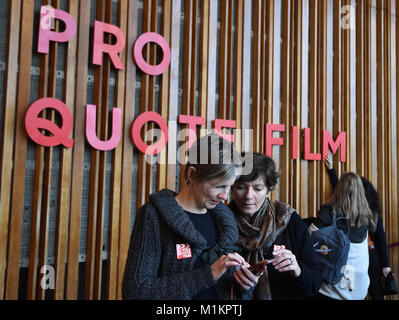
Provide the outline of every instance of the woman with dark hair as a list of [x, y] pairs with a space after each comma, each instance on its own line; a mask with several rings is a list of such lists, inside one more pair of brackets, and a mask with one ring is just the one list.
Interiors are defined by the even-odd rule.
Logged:
[[[391, 270], [390, 265], [387, 247], [387, 242], [382, 219], [380, 202], [378, 193], [370, 181], [363, 177], [361, 177], [362, 183], [364, 188], [365, 196], [368, 202], [369, 207], [373, 213], [374, 221], [377, 221], [377, 226], [374, 232], [370, 232], [368, 241], [369, 249], [369, 274], [370, 280], [369, 293], [372, 300], [384, 300], [384, 296], [381, 290], [381, 276], [387, 276]], [[338, 178], [336, 172], [333, 167], [332, 159], [328, 156], [325, 160], [325, 162], [333, 189], [335, 189], [338, 182]]]
[[[263, 262], [267, 265], [263, 268], [263, 272], [251, 293], [254, 300], [277, 300], [300, 299], [317, 294], [321, 284], [321, 274], [306, 225], [296, 211], [287, 204], [279, 201], [270, 202], [269, 196], [276, 186], [279, 176], [276, 170], [275, 162], [270, 157], [257, 153], [253, 153], [253, 168], [250, 174], [240, 176], [233, 186], [233, 201], [228, 205], [235, 214], [239, 232], [239, 239], [238, 244], [242, 251], [242, 255], [251, 266]], [[245, 267], [237, 270], [234, 276], [238, 283], [244, 288], [246, 283]], [[254, 286], [252, 283], [247, 289]]]
[[369, 284], [368, 267], [369, 262], [367, 246], [368, 241], [368, 232], [374, 232], [376, 225], [373, 213], [370, 209], [365, 195], [361, 179], [358, 175], [352, 172], [345, 172], [340, 179], [329, 202], [323, 205], [319, 210], [317, 217], [309, 227], [309, 231], [311, 232], [332, 224], [334, 216], [338, 218], [343, 217], [347, 219], [341, 219], [336, 222], [337, 227], [345, 231], [349, 235], [350, 245], [347, 261], [341, 272], [343, 275], [341, 280], [335, 285], [323, 283], [318, 296], [321, 299], [350, 300], [362, 300], [366, 297]]
[[[185, 172], [186, 183], [178, 194], [166, 189], [151, 195], [148, 201], [137, 213], [129, 249], [125, 270], [122, 290], [124, 299], [226, 299], [230, 297], [230, 286], [233, 280], [232, 271], [239, 266], [249, 266], [237, 252], [238, 248], [234, 246], [238, 239], [238, 232], [234, 217], [230, 210], [221, 202], [227, 200], [230, 188], [240, 172], [241, 160], [230, 143], [214, 134], [198, 139], [189, 150], [189, 158]], [[256, 277], [252, 275], [252, 281], [256, 282]]]

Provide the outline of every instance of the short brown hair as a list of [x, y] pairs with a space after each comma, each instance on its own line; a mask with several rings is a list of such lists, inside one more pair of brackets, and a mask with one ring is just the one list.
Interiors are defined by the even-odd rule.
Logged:
[[[270, 157], [259, 153], [253, 152], [252, 155], [253, 166], [251, 174], [241, 176], [237, 179], [236, 183], [243, 182], [251, 182], [255, 180], [260, 177], [262, 178], [269, 191], [273, 191], [277, 183], [280, 175], [276, 170], [276, 165], [273, 159]], [[251, 155], [248, 157], [251, 158]]]
[[184, 176], [187, 184], [189, 183], [187, 174], [189, 167], [194, 167], [196, 170], [196, 174], [194, 178], [197, 182], [203, 182], [214, 179], [219, 179], [226, 180], [232, 177], [237, 177], [237, 170], [241, 168], [241, 158], [235, 150], [232, 144], [228, 141], [215, 134], [209, 134], [195, 141], [189, 151], [189, 158], [185, 168]]

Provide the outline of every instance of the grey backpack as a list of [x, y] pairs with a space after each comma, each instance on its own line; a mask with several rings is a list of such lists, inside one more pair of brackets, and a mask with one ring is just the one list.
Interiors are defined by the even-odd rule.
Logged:
[[331, 225], [312, 232], [311, 237], [313, 247], [317, 254], [319, 262], [322, 268], [322, 277], [324, 282], [331, 285], [337, 284], [344, 275], [342, 271], [347, 262], [350, 245], [350, 241], [348, 235], [342, 230], [337, 227], [336, 222], [341, 219], [348, 219], [345, 217], [336, 218], [335, 214], [333, 214], [333, 220]]

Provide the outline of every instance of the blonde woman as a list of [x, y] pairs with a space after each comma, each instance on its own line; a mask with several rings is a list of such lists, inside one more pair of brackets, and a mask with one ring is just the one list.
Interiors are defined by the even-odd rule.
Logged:
[[368, 205], [361, 179], [356, 173], [348, 172], [343, 174], [337, 185], [330, 201], [322, 206], [319, 211], [317, 217], [309, 227], [309, 231], [311, 232], [320, 228], [331, 225], [334, 213], [337, 218], [342, 217], [348, 218], [337, 220], [337, 227], [349, 234], [350, 244], [350, 248], [347, 262], [342, 271], [344, 277], [335, 285], [329, 285], [323, 282], [318, 298], [323, 299], [352, 300], [362, 300], [366, 297], [370, 281], [368, 273], [369, 258], [368, 251], [368, 232], [375, 232], [376, 224], [373, 214]]

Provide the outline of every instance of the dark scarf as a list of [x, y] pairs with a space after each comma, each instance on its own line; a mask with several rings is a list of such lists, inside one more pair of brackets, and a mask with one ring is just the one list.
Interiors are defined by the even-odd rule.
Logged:
[[[240, 213], [234, 201], [230, 205], [230, 209], [234, 212], [238, 227], [239, 233], [239, 239], [237, 244], [243, 249], [243, 256], [250, 265], [258, 263], [264, 260], [264, 253], [268, 252], [271, 246], [274, 242], [279, 234], [285, 230], [290, 220], [291, 215], [294, 210], [287, 204], [277, 201], [273, 203], [267, 198], [259, 211], [250, 218]], [[259, 279], [258, 284], [255, 289], [253, 296], [254, 300], [271, 300], [271, 295], [269, 277], [266, 267], [264, 274]]]

